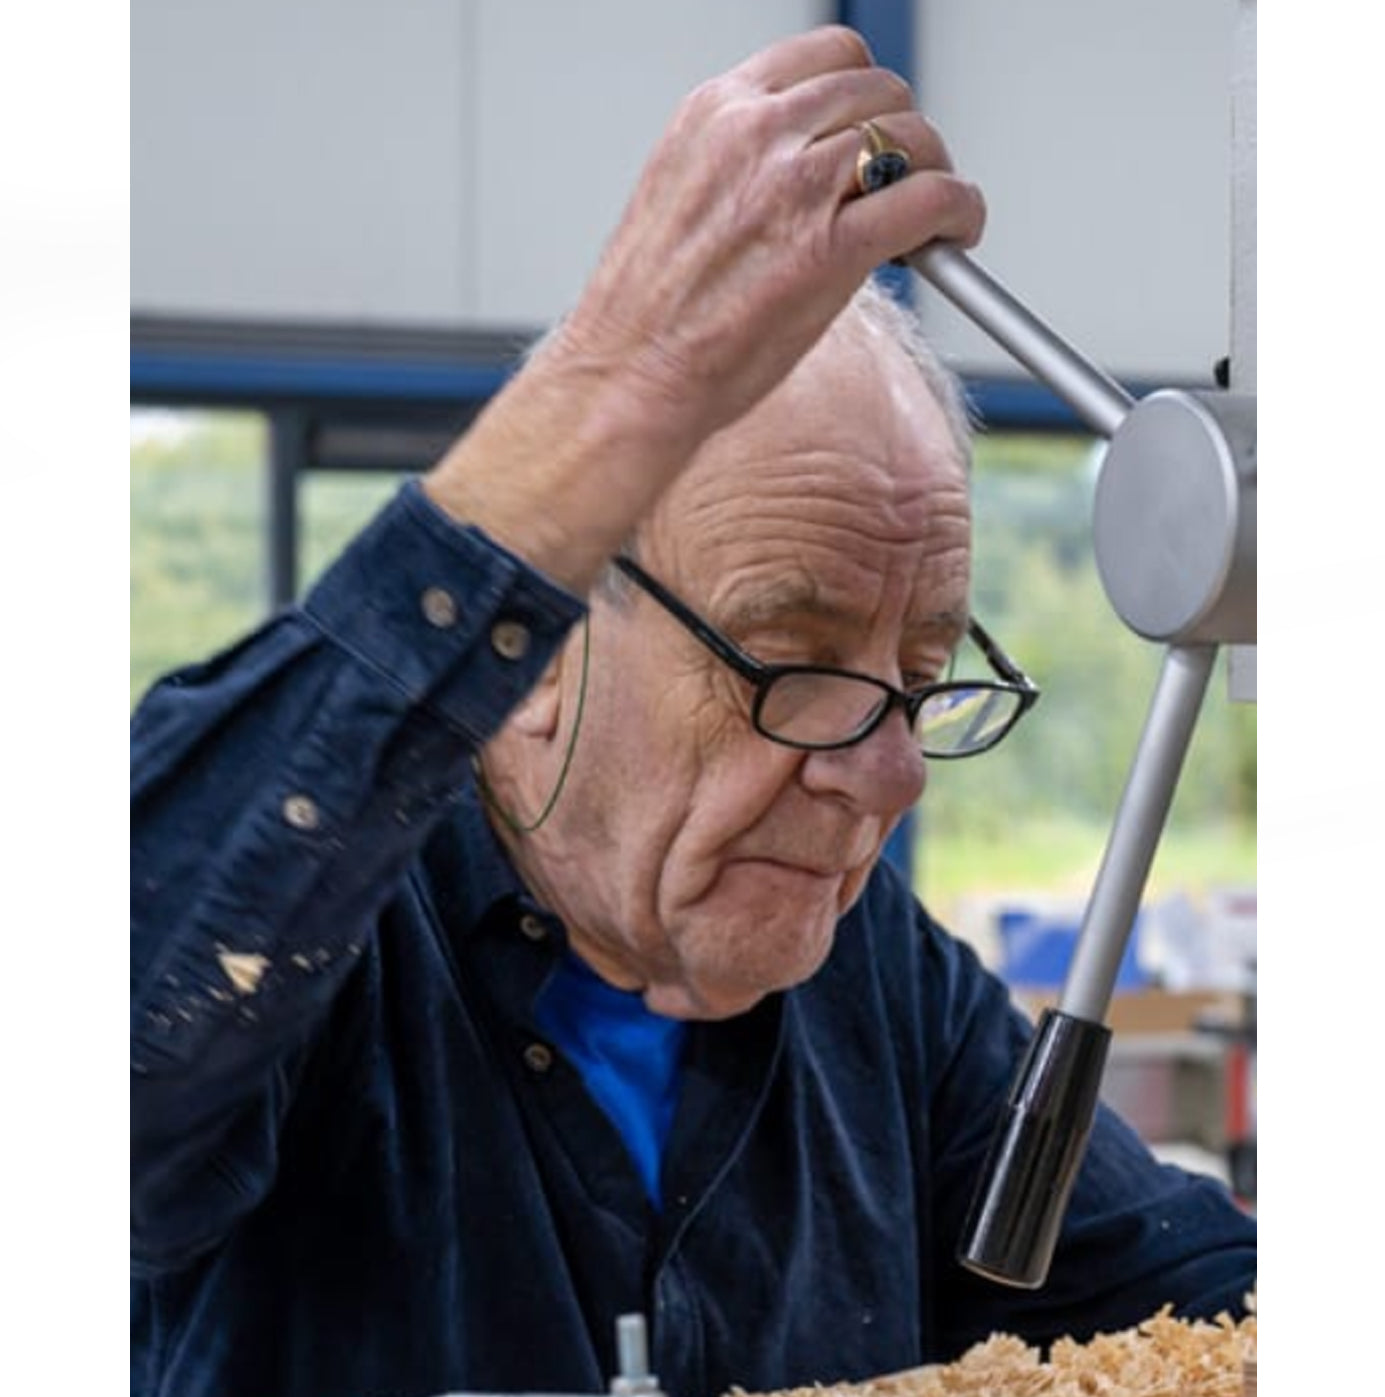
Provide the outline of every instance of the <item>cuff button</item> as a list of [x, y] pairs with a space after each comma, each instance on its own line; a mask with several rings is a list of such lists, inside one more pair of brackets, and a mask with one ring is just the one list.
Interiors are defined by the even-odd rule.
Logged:
[[439, 629], [447, 629], [455, 625], [458, 619], [458, 611], [456, 602], [450, 593], [441, 587], [434, 586], [426, 589], [422, 594], [420, 602], [423, 615], [430, 624]]
[[526, 939], [536, 943], [544, 941], [548, 935], [547, 928], [541, 919], [533, 914], [524, 914], [519, 921], [519, 930]]
[[504, 659], [514, 661], [521, 659], [528, 651], [531, 639], [529, 629], [519, 622], [511, 620], [501, 620], [493, 627], [490, 634], [491, 645], [495, 652]]
[[285, 798], [281, 808], [281, 813], [284, 820], [290, 827], [302, 831], [309, 831], [317, 829], [320, 823], [320, 812], [318, 806], [309, 796], [296, 794]]

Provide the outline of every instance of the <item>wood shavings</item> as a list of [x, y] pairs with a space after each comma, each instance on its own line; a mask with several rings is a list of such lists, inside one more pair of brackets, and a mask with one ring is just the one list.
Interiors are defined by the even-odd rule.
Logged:
[[[1252, 1299], [1248, 1316], [1236, 1322], [1226, 1313], [1211, 1321], [1177, 1319], [1169, 1305], [1133, 1329], [1098, 1335], [1085, 1344], [1066, 1338], [1056, 1341], [1046, 1361], [1039, 1350], [1012, 1335], [997, 1334], [976, 1345], [951, 1364], [918, 1369], [851, 1384], [792, 1389], [758, 1397], [995, 1397], [998, 1393], [1010, 1397], [1241, 1397], [1256, 1357], [1256, 1318]], [[727, 1397], [751, 1397], [738, 1388]]]

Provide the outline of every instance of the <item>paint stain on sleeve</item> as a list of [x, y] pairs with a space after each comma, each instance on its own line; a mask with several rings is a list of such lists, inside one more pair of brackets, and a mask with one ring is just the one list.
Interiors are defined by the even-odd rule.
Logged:
[[218, 962], [237, 993], [244, 995], [250, 995], [255, 993], [270, 962], [266, 956], [256, 953], [242, 953], [221, 949], [217, 955]]

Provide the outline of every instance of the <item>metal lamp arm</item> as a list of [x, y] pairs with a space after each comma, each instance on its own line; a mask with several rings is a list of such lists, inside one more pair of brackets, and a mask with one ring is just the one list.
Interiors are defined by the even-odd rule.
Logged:
[[[1171, 641], [1100, 865], [1057, 1010], [1043, 1014], [995, 1131], [963, 1235], [958, 1258], [967, 1268], [1006, 1284], [1032, 1289], [1044, 1283], [1093, 1121], [1111, 1032], [1104, 1024], [1119, 969], [1212, 671], [1219, 641], [1254, 639], [1254, 399], [1218, 404], [1191, 394], [1160, 392], [1141, 404], [1035, 316], [959, 248], [933, 244], [903, 259], [1020, 363], [1061, 397], [1094, 432], [1111, 440], [1098, 487], [1097, 558], [1109, 596], [1124, 619], [1143, 635]], [[1151, 527], [1151, 516], [1180, 535], [1174, 548]], [[1172, 491], [1178, 509], [1161, 509]]]
[[990, 274], [958, 247], [931, 243], [902, 259], [936, 288], [1013, 357], [1060, 396], [1096, 434], [1111, 438], [1134, 403], [1130, 394], [1043, 323]]

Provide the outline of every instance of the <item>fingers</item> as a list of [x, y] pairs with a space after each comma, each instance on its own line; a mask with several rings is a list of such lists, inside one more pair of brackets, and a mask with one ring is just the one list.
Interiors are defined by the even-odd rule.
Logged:
[[[839, 215], [840, 234], [850, 242], [858, 239], [869, 257], [894, 259], [934, 241], [948, 241], [967, 248], [979, 243], [986, 219], [985, 201], [978, 187], [954, 174], [951, 160], [939, 132], [917, 112], [901, 116], [883, 116], [872, 123], [887, 147], [902, 150], [909, 160], [909, 172], [903, 179], [864, 196], [849, 200]], [[857, 176], [861, 147], [859, 138], [854, 151], [846, 152], [851, 190], [859, 195]], [[903, 246], [894, 245], [902, 237]]]
[[[954, 176], [951, 157], [937, 129], [917, 111], [912, 87], [896, 74], [875, 65], [863, 40], [849, 29], [829, 25], [769, 47], [727, 75], [744, 97], [755, 99], [762, 109], [758, 135], [791, 157], [806, 189], [835, 209], [834, 242], [848, 250], [855, 248], [877, 265], [937, 239], [970, 247], [979, 241], [985, 222], [985, 203], [976, 187]], [[863, 140], [862, 124], [871, 121], [887, 146], [904, 151], [911, 173], [894, 187], [873, 192], [869, 208], [860, 208], [856, 171]]]
[[[869, 268], [908, 254], [931, 242], [949, 242], [968, 249], [980, 241], [986, 218], [985, 201], [978, 187], [942, 169], [915, 170], [894, 184], [869, 194], [849, 198], [839, 211], [834, 230], [840, 245], [858, 254]], [[855, 195], [854, 156], [849, 181]]]
[[950, 241], [967, 248], [979, 243], [986, 217], [984, 200], [976, 186], [954, 174], [950, 155], [938, 131], [920, 113], [910, 111], [868, 116], [887, 147], [901, 150], [908, 159], [909, 173], [890, 187], [863, 196], [857, 181], [858, 162], [865, 145], [860, 124], [826, 134], [797, 154], [795, 182], [806, 196], [819, 202], [836, 254], [862, 273], [934, 241]]
[[905, 114], [914, 112], [916, 104], [912, 88], [895, 73], [877, 66], [815, 75], [777, 93], [769, 101], [786, 127], [798, 132], [807, 140], [817, 139], [857, 128], [866, 120], [879, 120], [884, 114]]
[[729, 72], [727, 78], [763, 92], [779, 92], [820, 74], [851, 68], [868, 68], [873, 66], [873, 58], [863, 38], [852, 29], [828, 24], [791, 37], [760, 51]]
[[952, 160], [941, 135], [927, 119], [911, 107], [906, 112], [859, 114], [851, 125], [824, 134], [805, 155], [808, 160], [831, 171], [831, 177], [844, 198], [860, 193], [855, 180], [856, 163], [865, 141], [863, 123], [870, 120], [888, 148], [900, 149], [908, 158], [911, 172], [953, 171]]
[[[972, 246], [980, 237], [985, 207], [974, 187], [955, 176], [939, 133], [914, 108], [912, 92], [899, 77], [873, 64], [864, 43], [850, 31], [831, 27], [784, 40], [688, 95], [650, 155], [629, 202], [565, 326], [563, 344], [576, 356], [619, 369], [639, 408], [658, 403], [687, 439], [704, 437], [747, 409], [790, 370], [874, 268], [937, 238]], [[855, 178], [866, 120], [908, 156], [909, 172], [898, 184], [862, 198]]]

